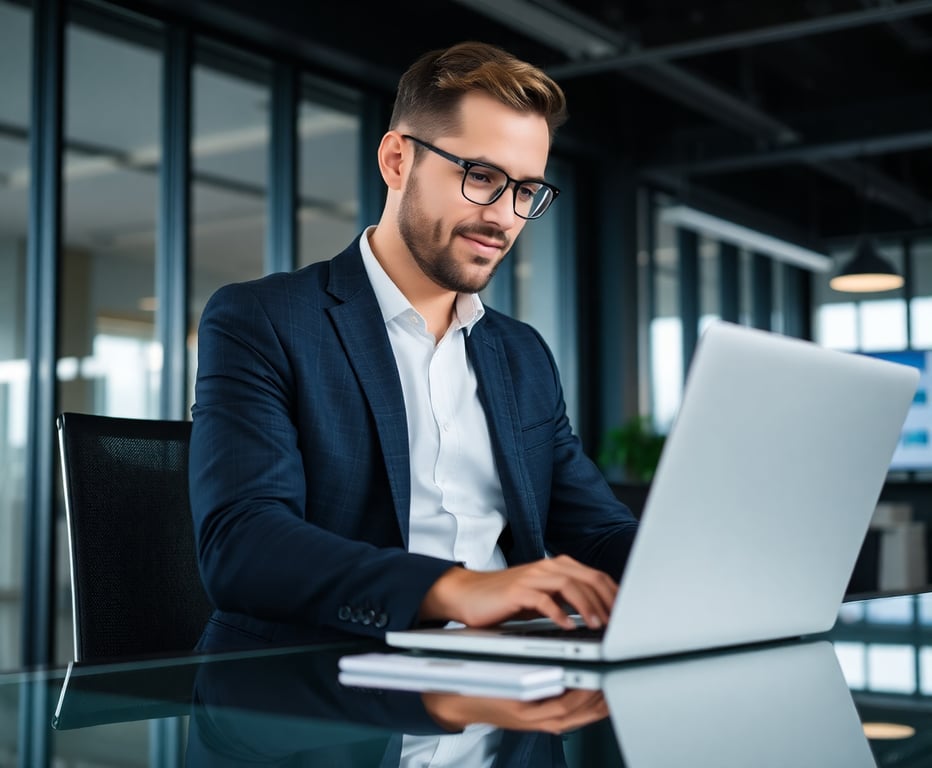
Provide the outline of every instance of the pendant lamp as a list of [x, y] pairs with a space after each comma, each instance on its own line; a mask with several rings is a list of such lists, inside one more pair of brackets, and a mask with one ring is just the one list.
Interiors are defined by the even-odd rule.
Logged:
[[891, 263], [882, 257], [869, 237], [863, 235], [858, 242], [851, 258], [830, 281], [831, 288], [838, 291], [849, 292], [876, 292], [892, 290], [902, 287], [904, 279], [896, 270]]

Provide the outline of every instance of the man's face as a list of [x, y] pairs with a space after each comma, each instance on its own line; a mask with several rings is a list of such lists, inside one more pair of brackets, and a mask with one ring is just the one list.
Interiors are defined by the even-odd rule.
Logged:
[[[399, 206], [398, 225], [403, 240], [422, 272], [440, 287], [452, 291], [470, 293], [481, 291], [488, 283], [526, 221], [515, 214], [513, 188], [509, 187], [493, 204], [482, 206], [468, 201], [461, 195], [463, 170], [454, 163], [428, 150], [422, 150], [423, 154], [407, 180]], [[460, 114], [461, 130], [460, 135], [437, 137], [433, 143], [441, 149], [468, 160], [485, 162], [498, 167], [515, 179], [543, 179], [549, 148], [549, 135], [546, 121], [541, 116], [521, 114], [484, 95], [470, 93], [462, 101]]]

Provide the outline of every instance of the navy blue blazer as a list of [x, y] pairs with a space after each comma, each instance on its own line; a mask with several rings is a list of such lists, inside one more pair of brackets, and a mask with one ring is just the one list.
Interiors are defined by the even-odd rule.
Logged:
[[[356, 241], [331, 261], [220, 288], [206, 304], [199, 327], [197, 376], [190, 456], [190, 492], [202, 579], [217, 610], [209, 628], [218, 645], [229, 644], [229, 633], [262, 643], [290, 643], [317, 640], [333, 631], [383, 637], [386, 630], [414, 626], [424, 593], [454, 563], [407, 552], [410, 498], [408, 437], [402, 389], [385, 325]], [[586, 457], [568, 422], [557, 367], [545, 342], [532, 327], [488, 308], [465, 341], [488, 422], [504, 495], [508, 524], [500, 542], [509, 565], [530, 562], [548, 554], [565, 553], [619, 578], [637, 527], [635, 517], [615, 497], [597, 467]]]

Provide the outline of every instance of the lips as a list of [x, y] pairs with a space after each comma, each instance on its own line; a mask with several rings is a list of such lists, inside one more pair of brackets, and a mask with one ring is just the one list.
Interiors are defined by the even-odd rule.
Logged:
[[507, 247], [508, 242], [507, 238], [469, 231], [460, 231], [459, 234], [466, 239], [482, 250], [492, 253], [496, 253], [503, 250]]

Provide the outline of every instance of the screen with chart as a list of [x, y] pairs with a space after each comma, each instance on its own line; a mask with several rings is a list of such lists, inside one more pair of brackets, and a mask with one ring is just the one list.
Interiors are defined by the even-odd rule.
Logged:
[[900, 439], [891, 462], [890, 469], [903, 471], [932, 469], [932, 408], [929, 401], [929, 393], [932, 386], [932, 351], [912, 350], [866, 354], [870, 356], [916, 367], [921, 373], [913, 402], [905, 419]]

